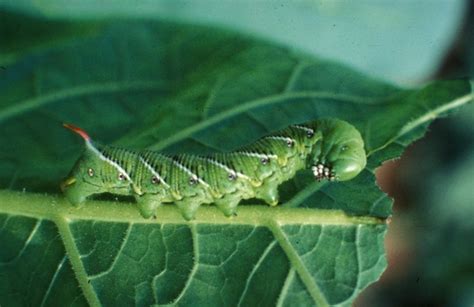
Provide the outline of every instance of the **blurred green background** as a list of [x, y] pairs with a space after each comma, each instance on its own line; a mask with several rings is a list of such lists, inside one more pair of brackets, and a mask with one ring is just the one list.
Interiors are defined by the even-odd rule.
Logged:
[[[336, 60], [356, 68], [367, 74], [407, 87], [412, 87], [434, 79], [449, 79], [474, 75], [474, 5], [471, 1], [451, 0], [391, 1], [189, 1], [118, 0], [110, 1], [84, 0], [80, 1], [56, 0], [47, 1], [33, 0], [0, 0], [0, 9], [48, 18], [101, 20], [114, 17], [180, 20], [190, 24], [207, 24], [236, 30], [292, 47], [325, 58]], [[383, 189], [395, 199], [394, 214], [386, 242], [389, 265], [380, 282], [373, 285], [357, 300], [356, 306], [474, 306], [474, 264], [472, 260], [474, 241], [474, 108], [472, 103], [450, 118], [435, 121], [426, 137], [409, 148], [401, 160], [388, 163], [378, 171], [378, 179]], [[0, 49], [9, 38], [0, 34]]]

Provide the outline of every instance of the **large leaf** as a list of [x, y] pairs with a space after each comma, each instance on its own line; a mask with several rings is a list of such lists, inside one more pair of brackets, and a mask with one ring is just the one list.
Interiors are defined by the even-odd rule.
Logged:
[[[220, 30], [162, 22], [116, 22], [94, 25], [95, 35], [71, 35], [70, 39], [41, 44], [41, 48], [25, 47], [28, 52], [9, 62], [0, 73], [0, 183], [5, 188], [27, 192], [0, 191], [0, 305], [7, 306], [22, 304], [47, 305], [54, 301], [64, 305], [102, 304], [106, 305], [193, 304], [327, 305], [332, 304], [350, 305], [359, 292], [379, 277], [385, 266], [383, 240], [386, 229], [384, 221], [391, 213], [391, 201], [376, 187], [373, 172], [383, 161], [399, 156], [406, 145], [422, 135], [431, 120], [471, 100], [469, 83], [465, 81], [436, 82], [418, 90], [403, 90], [364, 76], [339, 64], [313, 58], [288, 49]], [[166, 206], [158, 211], [156, 220], [142, 220], [132, 203], [91, 201], [81, 208], [73, 208], [59, 196], [43, 196], [32, 192], [58, 193], [58, 183], [79, 155], [82, 144], [76, 137], [61, 129], [61, 122], [71, 122], [87, 129], [95, 139], [124, 146], [170, 151], [204, 152], [231, 149], [251, 141], [268, 132], [290, 124], [322, 117], [336, 117], [349, 121], [361, 130], [369, 157], [369, 166], [354, 180], [343, 183], [316, 183], [304, 172], [281, 188], [283, 208], [269, 208], [265, 206], [239, 206], [238, 217], [226, 218], [213, 206], [201, 208], [195, 221], [185, 223], [174, 206]]]

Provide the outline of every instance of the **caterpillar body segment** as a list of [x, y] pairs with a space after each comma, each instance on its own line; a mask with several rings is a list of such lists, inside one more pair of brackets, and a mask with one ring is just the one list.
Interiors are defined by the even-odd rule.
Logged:
[[61, 185], [66, 197], [72, 204], [76, 205], [84, 202], [88, 196], [106, 192], [121, 195], [134, 195], [142, 217], [148, 218], [154, 215], [157, 207], [165, 203], [175, 203], [186, 220], [193, 219], [200, 205], [214, 203], [227, 216], [235, 215], [238, 204], [243, 199], [257, 198], [273, 206], [279, 204], [278, 186], [293, 177], [301, 169], [310, 168], [316, 180], [349, 180], [356, 176], [366, 165], [366, 157], [362, 137], [355, 127], [346, 122], [335, 119], [323, 119], [300, 125], [294, 125], [266, 136], [253, 143], [227, 153], [217, 153], [205, 156], [186, 154], [168, 155], [148, 150], [132, 150], [104, 145], [94, 142], [82, 129], [69, 125], [64, 125], [77, 133], [85, 140], [85, 151]]

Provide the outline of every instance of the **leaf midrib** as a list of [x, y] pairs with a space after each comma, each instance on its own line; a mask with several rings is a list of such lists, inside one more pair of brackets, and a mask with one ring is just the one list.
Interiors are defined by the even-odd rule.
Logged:
[[157, 210], [157, 219], [145, 219], [140, 216], [135, 204], [115, 201], [102, 201], [88, 200], [82, 207], [72, 207], [64, 197], [31, 193], [27, 193], [5, 190], [0, 190], [0, 213], [12, 214], [52, 220], [59, 218], [69, 221], [80, 220], [88, 220], [112, 222], [122, 222], [137, 224], [149, 224], [168, 223], [179, 224], [250, 225], [260, 225], [265, 226], [275, 222], [281, 225], [291, 225], [295, 224], [326, 225], [385, 224], [385, 219], [368, 216], [351, 216], [346, 214], [341, 210], [335, 210], [300, 208], [269, 207], [262, 205], [243, 205], [238, 207], [238, 217], [225, 217], [216, 206], [206, 205], [199, 207], [196, 220], [188, 221], [184, 220], [175, 205], [164, 205]]

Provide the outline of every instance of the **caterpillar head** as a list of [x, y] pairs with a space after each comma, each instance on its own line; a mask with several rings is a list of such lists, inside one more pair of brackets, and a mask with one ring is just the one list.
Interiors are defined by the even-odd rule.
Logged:
[[359, 132], [355, 127], [344, 121], [332, 119], [329, 121], [322, 120], [319, 126], [323, 132], [324, 136], [320, 151], [313, 162], [312, 170], [314, 175], [317, 180], [325, 179], [343, 181], [350, 180], [359, 174], [366, 167], [366, 155], [363, 140]]
[[64, 124], [65, 127], [73, 131], [82, 137], [85, 142], [85, 149], [82, 155], [76, 162], [66, 179], [62, 182], [60, 186], [66, 197], [73, 205], [77, 205], [85, 201], [88, 196], [107, 192], [115, 194], [120, 194], [124, 195], [129, 194], [131, 184], [129, 175], [115, 162], [103, 155], [101, 145], [94, 144], [86, 132], [79, 128], [68, 124]]

